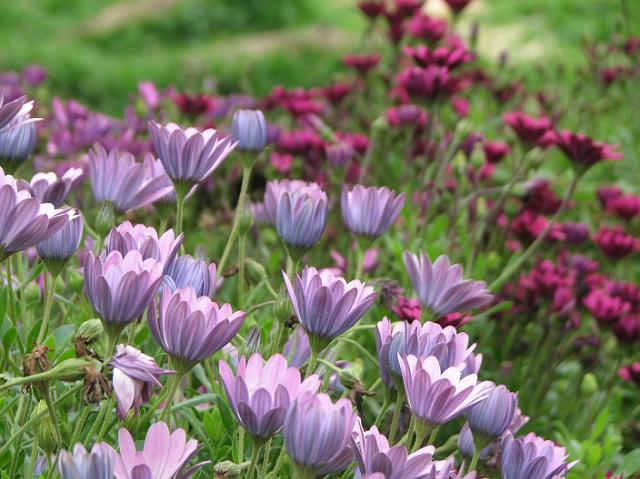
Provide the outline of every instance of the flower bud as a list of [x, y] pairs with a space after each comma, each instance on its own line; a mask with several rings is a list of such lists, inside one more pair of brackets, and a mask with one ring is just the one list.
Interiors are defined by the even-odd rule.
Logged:
[[247, 335], [240, 349], [239, 355], [244, 356], [248, 358], [253, 354], [260, 351], [260, 344], [261, 336], [260, 329], [256, 326], [252, 326]]
[[253, 284], [257, 284], [261, 281], [266, 278], [266, 271], [263, 265], [254, 260], [250, 258], [245, 258], [245, 262], [246, 274], [248, 281]]
[[505, 386], [501, 385], [494, 388], [488, 397], [483, 401], [472, 407], [468, 414], [468, 420], [469, 426], [474, 434], [487, 439], [497, 439], [507, 430], [513, 419], [517, 409], [517, 393], [511, 393]]
[[253, 217], [251, 211], [248, 209], [240, 216], [238, 225], [239, 231], [240, 236], [243, 236], [249, 233], [253, 224]]
[[37, 421], [34, 427], [34, 431], [39, 447], [43, 449], [48, 455], [54, 453], [57, 449], [59, 445], [58, 444], [54, 426], [50, 416], [47, 411], [47, 406], [45, 400], [39, 400], [31, 415], [32, 419], [46, 411], [47, 413]]
[[6, 171], [11, 172], [15, 171], [31, 154], [35, 148], [37, 137], [37, 133], [34, 121], [30, 121], [13, 127], [7, 126], [0, 130], [0, 163]]
[[224, 461], [219, 463], [214, 466], [215, 474], [215, 479], [224, 479], [239, 478], [242, 471], [242, 467], [230, 461]]
[[34, 282], [30, 282], [26, 287], [24, 291], [25, 297], [28, 302], [37, 301], [41, 299], [41, 293], [40, 286]]
[[76, 341], [80, 340], [87, 344], [91, 344], [97, 341], [101, 336], [103, 332], [104, 328], [101, 320], [96, 318], [90, 319], [84, 322], [79, 326], [75, 337]]
[[598, 390], [598, 382], [595, 376], [591, 373], [586, 373], [583, 378], [580, 389], [583, 395], [589, 397], [593, 396]]
[[232, 132], [233, 136], [238, 143], [237, 148], [238, 151], [246, 151], [259, 153], [267, 145], [267, 127], [264, 115], [261, 110], [249, 110], [239, 109], [234, 113], [232, 121]]
[[97, 233], [103, 238], [107, 236], [107, 235], [115, 225], [115, 214], [114, 205], [108, 201], [104, 201], [101, 205], [96, 217], [96, 221], [95, 228]]
[[75, 381], [84, 377], [85, 373], [85, 368], [92, 365], [90, 360], [79, 358], [69, 358], [56, 365], [51, 371], [52, 379], [58, 379], [64, 381]]
[[276, 300], [274, 307], [274, 314], [277, 320], [283, 322], [288, 320], [291, 316], [293, 312], [291, 303], [288, 297], [281, 297]]
[[66, 276], [69, 287], [71, 291], [77, 293], [81, 293], [84, 287], [84, 279], [82, 275], [76, 271], [72, 269], [67, 271]]

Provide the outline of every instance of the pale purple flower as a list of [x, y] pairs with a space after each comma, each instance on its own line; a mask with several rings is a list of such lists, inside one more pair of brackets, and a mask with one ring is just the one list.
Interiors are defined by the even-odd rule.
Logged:
[[41, 202], [51, 203], [56, 207], [60, 207], [66, 200], [70, 191], [76, 187], [82, 180], [83, 172], [82, 168], [69, 168], [60, 178], [56, 173], [52, 172], [43, 173], [43, 172], [36, 173], [31, 179], [28, 186], [31, 194]]
[[423, 306], [427, 307], [440, 316], [446, 315], [457, 312], [461, 312], [485, 305], [491, 301], [493, 297], [486, 288], [486, 283], [482, 281], [464, 280], [462, 267], [456, 264], [451, 265], [448, 257], [444, 255], [440, 256], [432, 263], [429, 257], [422, 253], [418, 256], [406, 251], [403, 256], [404, 263], [413, 285]]
[[233, 142], [230, 136], [223, 136], [213, 128], [200, 132], [194, 128], [181, 129], [176, 123], [170, 123], [165, 126], [150, 121], [148, 125], [150, 134], [156, 153], [163, 165], [168, 176], [174, 182], [190, 184], [198, 183], [210, 176], [213, 172], [235, 148], [237, 143]]
[[28, 105], [26, 96], [22, 96], [10, 102], [5, 103], [4, 99], [4, 95], [0, 95], [0, 130], [10, 124], [20, 113], [24, 112]]
[[233, 312], [229, 304], [225, 304], [221, 307], [206, 296], [198, 297], [192, 286], [184, 289], [178, 289], [173, 292], [167, 288], [162, 290], [158, 317], [156, 317], [154, 304], [148, 315], [148, 321], [151, 332], [156, 341], [171, 358], [182, 363], [186, 367], [190, 367], [213, 354], [229, 343], [241, 327], [245, 317], [245, 313], [241, 311]]
[[377, 188], [357, 185], [350, 191], [343, 185], [341, 200], [341, 205], [343, 221], [349, 230], [354, 234], [378, 237], [387, 231], [396, 220], [402, 211], [405, 199], [405, 193], [397, 195], [387, 187]]
[[310, 183], [300, 180], [285, 180], [273, 180], [267, 182], [264, 197], [264, 212], [270, 223], [276, 225], [277, 210], [279, 200], [283, 193], [290, 193], [299, 192], [299, 194], [313, 193], [321, 190], [317, 183]]
[[187, 470], [189, 461], [195, 456], [199, 445], [196, 439], [187, 440], [185, 429], [179, 428], [172, 433], [164, 422], [159, 422], [149, 426], [142, 451], [137, 451], [135, 443], [129, 431], [123, 428], [119, 430], [118, 438], [120, 453], [116, 458], [115, 473], [115, 479], [188, 479], [204, 464], [198, 464]]
[[494, 386], [491, 382], [477, 383], [477, 377], [474, 373], [461, 378], [461, 370], [455, 366], [442, 370], [438, 361], [434, 356], [419, 358], [413, 355], [401, 357], [400, 364], [406, 397], [411, 410], [418, 420], [433, 426], [443, 424], [464, 414], [473, 406], [487, 398]]
[[354, 455], [350, 445], [351, 436], [355, 425], [356, 417], [350, 401], [344, 398], [333, 404], [329, 396], [325, 394], [318, 394], [306, 393], [297, 398], [291, 405], [286, 415], [284, 423], [284, 442], [290, 457], [297, 468], [313, 477], [326, 475], [344, 470], [353, 462]]
[[83, 218], [80, 212], [76, 210], [69, 210], [67, 213], [69, 220], [63, 228], [58, 231], [51, 237], [39, 243], [36, 248], [39, 256], [44, 262], [49, 264], [58, 263], [63, 263], [70, 259], [76, 251], [81, 241], [83, 230]]
[[[15, 170], [16, 167], [29, 157], [35, 148], [37, 137], [37, 133], [35, 123], [41, 119], [37, 118], [31, 118], [31, 111], [33, 108], [33, 101], [25, 102], [26, 98], [22, 97], [0, 108], [0, 164], [11, 170]], [[19, 104], [21, 106], [16, 113], [15, 109]]]
[[[496, 455], [500, 450], [503, 443], [503, 439], [509, 436], [513, 436], [529, 421], [529, 417], [522, 415], [520, 409], [516, 407], [511, 422], [503, 432], [501, 436], [496, 439], [481, 452], [480, 458], [484, 459], [491, 454]], [[475, 451], [474, 436], [467, 421], [459, 433], [458, 448], [462, 455], [469, 458], [473, 457]]]
[[6, 175], [0, 167], [0, 262], [15, 253], [36, 245], [52, 236], [66, 225], [70, 219], [67, 211], [54, 208], [50, 203], [41, 203], [30, 195], [28, 191], [18, 189], [18, 182], [10, 175]]
[[554, 479], [566, 476], [569, 469], [578, 462], [567, 463], [567, 454], [565, 448], [558, 446], [553, 442], [536, 436], [533, 432], [518, 438], [507, 436], [503, 441], [501, 457], [501, 479]]
[[190, 286], [194, 288], [197, 296], [204, 296], [213, 297], [219, 284], [216, 278], [217, 269], [214, 263], [208, 265], [205, 261], [196, 259], [189, 255], [179, 255], [170, 263], [165, 272], [165, 280], [172, 290], [179, 289], [183, 289]]
[[292, 304], [294, 313], [309, 336], [312, 344], [315, 342], [322, 346], [351, 328], [369, 309], [375, 301], [376, 294], [373, 287], [364, 284], [358, 280], [354, 280], [348, 283], [341, 277], [334, 276], [331, 272], [326, 270], [319, 272], [315, 268], [306, 266], [301, 275], [296, 274], [293, 282], [283, 273], [284, 279]]
[[469, 426], [473, 433], [488, 439], [496, 439], [502, 436], [511, 424], [516, 414], [518, 402], [517, 393], [510, 392], [505, 386], [499, 385], [493, 389], [488, 397], [483, 401], [477, 404], [470, 409], [467, 414], [468, 422]]
[[119, 344], [112, 358], [111, 363], [113, 370], [113, 389], [117, 402], [117, 414], [123, 421], [132, 407], [137, 415], [141, 405], [147, 403], [151, 397], [154, 386], [163, 387], [159, 379], [161, 375], [174, 374], [174, 371], [162, 369], [157, 364], [154, 359], [131, 346]]
[[366, 433], [359, 418], [351, 442], [360, 475], [366, 476], [376, 473], [383, 473], [385, 479], [426, 479], [433, 466], [432, 459], [435, 450], [434, 446], [426, 446], [410, 454], [405, 446], [401, 445], [390, 446], [386, 437], [380, 433], [375, 425]]
[[87, 253], [84, 263], [85, 289], [87, 297], [103, 322], [119, 327], [123, 327], [127, 324], [137, 319], [142, 315], [154, 296], [162, 279], [162, 264], [154, 259], [143, 259], [139, 251], [133, 249], [124, 256], [117, 250], [103, 257], [95, 257], [92, 252]]
[[122, 153], [115, 148], [108, 153], [101, 145], [96, 145], [89, 153], [89, 170], [93, 195], [99, 203], [107, 202], [112, 204], [117, 211], [124, 212], [148, 206], [166, 195], [171, 193], [172, 189], [166, 182], [166, 177], [157, 173], [153, 158], [149, 153], [145, 157], [144, 162], [136, 162], [132, 154], [126, 152]]
[[259, 110], [254, 110], [240, 109], [235, 111], [232, 120], [232, 132], [234, 139], [238, 141], [237, 148], [240, 151], [246, 151], [259, 152], [267, 145], [267, 124], [263, 112]]
[[263, 441], [275, 435], [282, 429], [286, 412], [291, 402], [305, 392], [315, 393], [321, 384], [318, 376], [312, 375], [303, 381], [297, 368], [288, 366], [286, 358], [281, 353], [270, 357], [266, 363], [259, 353], [254, 353], [248, 361], [242, 356], [238, 363], [235, 375], [227, 363], [222, 360], [219, 364], [220, 377], [229, 403], [238, 421], [255, 440]]
[[63, 479], [113, 479], [116, 459], [116, 453], [107, 443], [97, 443], [93, 445], [91, 452], [87, 452], [82, 443], [76, 443], [73, 449], [73, 453], [70, 453], [65, 450], [60, 451], [60, 455], [58, 465], [58, 471]]
[[285, 191], [278, 197], [276, 213], [276, 228], [281, 239], [289, 246], [302, 250], [309, 249], [319, 241], [325, 228], [328, 211], [328, 202], [326, 194], [320, 189], [309, 188], [297, 190], [290, 192]]
[[287, 358], [289, 366], [292, 367], [300, 368], [309, 360], [311, 353], [309, 339], [303, 327], [297, 326], [289, 338], [283, 349], [283, 353]]
[[404, 327], [402, 323], [397, 323], [393, 326], [386, 316], [381, 321], [376, 324], [375, 337], [376, 341], [378, 364], [381, 378], [384, 384], [389, 390], [395, 387], [390, 366], [391, 357], [390, 356], [390, 351], [392, 343], [395, 337], [400, 335], [404, 335]]

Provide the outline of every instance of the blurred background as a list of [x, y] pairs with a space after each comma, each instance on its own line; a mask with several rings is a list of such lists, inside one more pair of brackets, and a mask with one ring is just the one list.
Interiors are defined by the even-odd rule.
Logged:
[[[240, 91], [256, 95], [266, 94], [275, 85], [311, 87], [322, 84], [344, 70], [340, 57], [362, 45], [365, 20], [351, 0], [0, 0], [0, 69], [19, 71], [27, 65], [40, 64], [49, 71], [48, 86], [63, 98], [74, 98], [94, 108], [119, 116], [141, 80], [150, 80], [162, 88], [172, 85], [183, 91], [227, 93]], [[508, 49], [511, 64], [521, 64], [521, 74], [533, 81], [544, 81], [539, 72], [544, 69], [547, 75], [551, 65], [558, 65], [557, 74], [574, 76], [586, 60], [581, 51], [585, 42], [605, 41], [617, 33], [629, 36], [640, 20], [640, 0], [476, 0], [456, 28], [465, 37], [475, 21], [480, 25], [478, 50], [493, 59]], [[430, 0], [427, 7], [433, 14], [448, 15], [440, 0]]]

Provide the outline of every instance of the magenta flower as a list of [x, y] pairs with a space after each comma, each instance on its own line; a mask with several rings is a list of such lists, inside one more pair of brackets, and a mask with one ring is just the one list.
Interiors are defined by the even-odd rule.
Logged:
[[494, 164], [499, 162], [506, 156], [511, 152], [510, 148], [507, 144], [493, 141], [486, 141], [483, 145], [483, 149], [487, 162]]
[[494, 298], [486, 288], [486, 283], [482, 281], [464, 280], [462, 267], [456, 264], [451, 265], [448, 257], [444, 255], [438, 257], [434, 263], [422, 252], [417, 256], [406, 251], [403, 256], [404, 263], [413, 285], [423, 306], [429, 308], [441, 317], [452, 313], [465, 311], [488, 304]]
[[245, 313], [240, 311], [233, 312], [229, 303], [220, 307], [208, 297], [203, 296], [198, 297], [192, 286], [172, 292], [167, 287], [162, 291], [158, 318], [155, 313], [155, 305], [149, 310], [148, 321], [151, 332], [155, 340], [168, 355], [183, 366], [189, 368], [221, 349], [235, 336], [244, 321]]
[[289, 192], [285, 191], [278, 197], [275, 224], [280, 238], [288, 245], [299, 251], [304, 251], [315, 245], [320, 239], [325, 227], [328, 211], [328, 202], [326, 194], [320, 189], [309, 188]]
[[463, 10], [470, 4], [472, 0], [445, 0], [445, 1], [455, 14], [458, 14]]
[[288, 367], [286, 358], [280, 354], [276, 354], [265, 361], [259, 353], [254, 353], [247, 362], [245, 358], [241, 357], [238, 363], [235, 376], [227, 363], [222, 360], [219, 364], [220, 375], [227, 398], [238, 421], [249, 433], [256, 440], [262, 442], [275, 435], [282, 429], [286, 412], [291, 402], [301, 395], [306, 392], [315, 393], [320, 385], [320, 380], [316, 375], [312, 375], [302, 382], [300, 372], [296, 367]]
[[70, 217], [65, 210], [56, 209], [49, 203], [41, 203], [24, 190], [19, 191], [17, 181], [10, 175], [6, 175], [0, 167], [0, 262], [15, 253], [34, 246], [51, 237], [60, 230], [70, 221]]
[[81, 168], [69, 168], [60, 178], [55, 172], [41, 173], [36, 173], [29, 182], [29, 190], [33, 196], [43, 203], [50, 203], [59, 208], [65, 202], [70, 191], [76, 187], [82, 180], [83, 172]]
[[351, 442], [360, 474], [365, 477], [377, 473], [382, 473], [384, 479], [427, 479], [433, 466], [432, 459], [436, 449], [432, 446], [426, 446], [410, 454], [405, 446], [401, 445], [390, 446], [386, 437], [379, 432], [375, 425], [369, 431], [364, 432], [362, 422], [358, 419]]
[[433, 65], [447, 67], [450, 71], [474, 59], [474, 54], [468, 51], [463, 45], [459, 46], [454, 46], [448, 47], [444, 46], [432, 49], [424, 45], [419, 45], [416, 47], [404, 47], [404, 53], [414, 61], [419, 66], [424, 68]]
[[174, 374], [174, 371], [166, 370], [159, 367], [153, 358], [143, 353], [134, 347], [120, 344], [116, 346], [116, 351], [112, 358], [111, 363], [113, 367], [113, 388], [117, 403], [117, 414], [123, 421], [127, 416], [129, 410], [133, 408], [136, 416], [141, 405], [148, 402], [152, 394], [153, 386], [163, 387], [159, 380], [161, 375]]
[[549, 119], [543, 116], [539, 118], [531, 117], [521, 112], [511, 112], [503, 114], [503, 121], [514, 131], [521, 141], [531, 147], [541, 141], [545, 134], [553, 129], [553, 125]]
[[283, 273], [284, 279], [293, 307], [294, 313], [309, 336], [311, 343], [322, 349], [332, 340], [352, 327], [368, 310], [374, 303], [376, 294], [372, 286], [367, 286], [356, 279], [348, 283], [342, 278], [334, 276], [331, 272], [325, 270], [318, 272], [315, 268], [306, 266], [303, 271], [301, 276], [296, 274], [293, 282]]
[[351, 54], [347, 55], [343, 58], [343, 62], [346, 66], [355, 70], [362, 76], [364, 76], [370, 71], [376, 67], [380, 62], [382, 57], [377, 54], [363, 54], [359, 55]]
[[629, 382], [634, 383], [640, 387], [640, 362], [635, 362], [621, 368], [618, 372], [618, 376], [624, 380]]
[[355, 234], [378, 237], [388, 230], [401, 213], [405, 199], [405, 193], [397, 194], [385, 187], [380, 188], [370, 187], [366, 188], [357, 184], [351, 191], [343, 186], [341, 198], [342, 217], [348, 229]]
[[448, 24], [446, 20], [419, 13], [418, 13], [407, 23], [407, 32], [414, 38], [428, 41], [434, 43], [442, 39], [446, 33], [448, 28]]
[[142, 451], [137, 451], [135, 443], [129, 431], [123, 428], [119, 432], [118, 438], [120, 453], [116, 458], [115, 473], [115, 479], [189, 479], [203, 464], [198, 464], [187, 470], [189, 461], [195, 456], [199, 443], [194, 439], [187, 441], [185, 431], [180, 428], [172, 433], [164, 422], [158, 422], [149, 427]]
[[333, 404], [329, 396], [325, 394], [318, 394], [306, 393], [294, 400], [286, 414], [284, 425], [284, 440], [286, 447], [299, 475], [293, 477], [319, 477], [344, 470], [353, 462], [354, 455], [350, 445], [351, 436], [355, 425], [356, 415], [349, 400], [343, 398]]
[[501, 474], [503, 479], [548, 479], [566, 477], [567, 471], [578, 462], [566, 463], [568, 456], [564, 448], [558, 446], [554, 443], [537, 436], [533, 432], [521, 437], [516, 439], [508, 435], [503, 442], [501, 456]]
[[411, 126], [415, 128], [422, 128], [426, 125], [427, 115], [423, 109], [416, 105], [410, 104], [404, 104], [389, 108], [386, 113], [386, 119], [390, 126], [398, 127], [399, 126]]
[[85, 291], [89, 300], [103, 322], [116, 328], [122, 328], [142, 315], [154, 296], [162, 279], [162, 264], [152, 258], [144, 260], [139, 251], [133, 249], [124, 256], [119, 252], [115, 251], [103, 257], [95, 257], [92, 252], [87, 253], [84, 263]]
[[607, 257], [614, 260], [620, 260], [637, 251], [640, 250], [640, 242], [634, 237], [626, 233], [622, 227], [618, 226], [612, 227], [602, 226], [595, 235], [593, 239]]
[[607, 324], [611, 324], [615, 322], [631, 310], [631, 305], [622, 298], [611, 295], [605, 291], [601, 290], [592, 290], [583, 300], [584, 305], [598, 321]]
[[216, 264], [212, 263], [208, 265], [205, 261], [196, 259], [187, 254], [178, 256], [168, 265], [165, 271], [165, 279], [172, 290], [193, 287], [198, 297], [203, 296], [213, 297], [220, 282], [216, 278], [217, 269]]
[[404, 70], [398, 75], [397, 80], [398, 84], [412, 96], [418, 97], [431, 102], [448, 98], [464, 89], [466, 85], [462, 79], [452, 75], [448, 68], [435, 65], [431, 65], [425, 68], [417, 67], [412, 67]]
[[188, 128], [184, 130], [174, 123], [170, 123], [164, 126], [154, 122], [149, 122], [148, 127], [155, 150], [168, 175], [174, 183], [196, 184], [202, 181], [211, 175], [234, 149], [236, 145], [229, 136], [224, 137], [214, 129], [210, 129], [200, 132], [194, 128]]
[[97, 443], [93, 445], [91, 452], [87, 452], [82, 443], [78, 443], [74, 446], [72, 454], [64, 450], [60, 451], [60, 456], [58, 466], [58, 470], [63, 479], [113, 479], [114, 475], [114, 467], [116, 460], [116, 453], [107, 443]]
[[610, 199], [606, 205], [607, 210], [610, 211], [619, 217], [627, 221], [631, 221], [635, 217], [640, 216], [640, 196], [632, 195], [622, 195]]
[[610, 145], [596, 141], [581, 133], [576, 133], [565, 130], [559, 132], [551, 130], [547, 132], [542, 140], [547, 145], [553, 145], [560, 149], [571, 161], [573, 166], [580, 171], [584, 171], [598, 162], [610, 160], [616, 160], [622, 158], [623, 154], [615, 151], [615, 146]]
[[443, 424], [464, 414], [473, 406], [486, 399], [495, 385], [489, 382], [477, 383], [477, 377], [474, 373], [462, 377], [460, 368], [454, 367], [442, 370], [436, 357], [430, 356], [422, 359], [412, 355], [401, 357], [400, 364], [405, 393], [410, 409], [417, 419], [431, 426]]

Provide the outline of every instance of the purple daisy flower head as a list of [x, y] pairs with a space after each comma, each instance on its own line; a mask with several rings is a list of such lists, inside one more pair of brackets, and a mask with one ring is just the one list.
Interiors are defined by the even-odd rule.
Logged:
[[493, 389], [486, 399], [472, 407], [467, 414], [468, 422], [470, 428], [474, 434], [488, 440], [493, 440], [502, 436], [512, 423], [516, 414], [518, 402], [517, 393], [510, 392], [505, 386], [499, 385]]
[[174, 261], [183, 239], [183, 233], [176, 237], [173, 229], [167, 230], [163, 235], [159, 236], [155, 228], [141, 224], [133, 225], [130, 221], [126, 221], [111, 230], [105, 242], [105, 249], [103, 256], [107, 255], [114, 251], [118, 251], [124, 256], [129, 252], [134, 250], [139, 251], [143, 259], [154, 259], [162, 264], [165, 269], [169, 268]]
[[129, 411], [133, 408], [136, 416], [141, 405], [147, 403], [151, 397], [154, 386], [163, 387], [159, 380], [161, 375], [175, 374], [174, 371], [162, 369], [157, 364], [154, 359], [131, 346], [118, 344], [111, 361], [113, 368], [113, 390], [116, 398], [118, 415], [123, 421], [127, 416]]
[[163, 175], [159, 175], [154, 167], [151, 155], [146, 156], [144, 162], [137, 162], [132, 154], [127, 152], [122, 153], [116, 149], [111, 150], [108, 154], [102, 146], [96, 145], [89, 153], [89, 171], [93, 195], [98, 203], [109, 203], [119, 212], [124, 212], [148, 206], [171, 192], [171, 187], [167, 185]]
[[357, 417], [353, 410], [351, 402], [345, 398], [338, 400], [334, 405], [328, 395], [322, 394], [305, 393], [297, 398], [291, 405], [285, 417], [284, 426], [284, 441], [288, 452], [295, 466], [300, 477], [319, 477], [344, 470], [353, 462], [354, 454], [350, 446], [351, 437]]
[[311, 248], [320, 240], [326, 224], [328, 209], [327, 195], [320, 189], [309, 188], [290, 192], [284, 191], [278, 199], [276, 213], [276, 228], [281, 239], [289, 246], [302, 252]]
[[162, 264], [154, 259], [144, 259], [138, 250], [131, 250], [124, 256], [118, 251], [112, 252], [105, 256], [96, 256], [90, 251], [85, 258], [84, 263], [85, 293], [104, 324], [119, 329], [139, 318], [152, 300], [162, 280]]
[[216, 278], [217, 272], [217, 268], [215, 263], [207, 264], [205, 261], [196, 259], [189, 254], [176, 256], [174, 260], [167, 266], [165, 273], [165, 283], [169, 286], [172, 291], [176, 289], [183, 289], [187, 287], [193, 287], [198, 297], [203, 296], [213, 297], [219, 284]]
[[567, 454], [565, 448], [558, 446], [553, 442], [536, 436], [533, 432], [518, 438], [508, 436], [503, 440], [501, 458], [501, 478], [506, 479], [554, 479], [566, 476], [569, 469], [578, 462], [567, 463]]
[[169, 177], [174, 183], [181, 183], [192, 185], [201, 182], [211, 175], [216, 168], [220, 166], [229, 154], [233, 151], [237, 144], [230, 136], [223, 136], [214, 129], [207, 129], [201, 132], [194, 128], [181, 129], [176, 123], [170, 123], [164, 126], [151, 121], [148, 126], [153, 146]]
[[287, 192], [289, 193], [298, 192], [304, 194], [315, 192], [321, 190], [317, 183], [310, 183], [300, 180], [286, 180], [273, 180], [267, 182], [264, 197], [264, 213], [271, 224], [276, 225], [278, 202], [283, 193]]
[[232, 132], [234, 139], [238, 141], [237, 148], [240, 151], [260, 152], [267, 145], [267, 124], [263, 112], [259, 110], [238, 109], [234, 112], [232, 120]]
[[25, 106], [28, 105], [27, 98], [26, 96], [22, 96], [10, 102], [4, 102], [4, 95], [0, 95], [0, 130], [4, 128], [12, 122], [19, 114], [25, 110]]
[[187, 440], [185, 429], [179, 428], [172, 433], [164, 422], [159, 422], [150, 426], [147, 432], [142, 451], [137, 451], [135, 443], [129, 431], [123, 428], [119, 430], [118, 438], [120, 454], [116, 456], [115, 479], [189, 479], [203, 464], [198, 464], [188, 469], [188, 463], [196, 454], [198, 447], [198, 443], [196, 439]]
[[289, 338], [283, 349], [283, 353], [287, 358], [289, 366], [292, 367], [300, 368], [309, 360], [311, 353], [311, 349], [308, 337], [303, 327], [297, 326]]
[[30, 195], [28, 191], [18, 189], [18, 182], [10, 175], [6, 175], [0, 167], [0, 262], [13, 254], [34, 246], [48, 239], [61, 229], [71, 220], [67, 211], [54, 208], [51, 203], [41, 203]]
[[76, 443], [71, 454], [65, 450], [60, 451], [60, 456], [58, 464], [58, 471], [63, 479], [113, 479], [116, 459], [116, 453], [107, 443], [95, 443], [89, 453], [81, 443]]
[[238, 421], [255, 440], [262, 442], [274, 436], [282, 429], [286, 412], [291, 402], [306, 392], [315, 393], [320, 385], [320, 379], [315, 374], [302, 381], [300, 372], [297, 368], [288, 366], [286, 358], [280, 354], [276, 354], [265, 361], [259, 353], [254, 353], [247, 362], [244, 356], [240, 358], [234, 375], [230, 366], [224, 360], [219, 363], [220, 376], [229, 403]]
[[386, 232], [396, 220], [402, 211], [405, 199], [405, 193], [397, 195], [387, 187], [377, 188], [357, 185], [350, 191], [343, 185], [341, 200], [341, 205], [343, 221], [349, 230], [354, 234], [370, 236], [375, 238]]
[[161, 294], [159, 313], [156, 318], [155, 307], [153, 303], [148, 315], [148, 320], [151, 332], [156, 341], [167, 354], [182, 367], [189, 368], [223, 348], [236, 334], [242, 325], [246, 314], [241, 311], [233, 312], [229, 304], [225, 304], [221, 307], [206, 296], [197, 296], [193, 287], [188, 287], [184, 289], [177, 289], [173, 292], [168, 288], [164, 288]]
[[406, 251], [403, 256], [404, 263], [413, 285], [423, 306], [429, 308], [439, 316], [444, 316], [452, 313], [465, 311], [488, 304], [494, 298], [486, 288], [486, 283], [482, 281], [464, 280], [462, 267], [457, 264], [451, 265], [449, 258], [443, 254], [432, 263], [429, 257], [421, 252], [418, 256]]
[[[0, 164], [7, 170], [12, 172], [30, 156], [36, 146], [37, 136], [37, 132], [35, 124], [41, 118], [31, 118], [31, 112], [34, 105], [33, 101], [26, 102], [26, 97], [23, 97], [0, 107]], [[20, 105], [17, 111], [14, 110]]]
[[296, 274], [293, 282], [283, 273], [285, 283], [296, 316], [309, 337], [312, 347], [319, 347], [318, 351], [324, 348], [329, 342], [349, 329], [368, 311], [375, 301], [376, 294], [373, 288], [357, 280], [349, 282], [327, 270], [318, 271], [313, 267], [306, 266], [301, 275]]
[[376, 426], [365, 432], [359, 418], [351, 441], [353, 451], [354, 451], [359, 473], [364, 477], [377, 473], [382, 473], [385, 479], [423, 479], [427, 477], [432, 468], [432, 459], [436, 449], [432, 446], [426, 446], [410, 454], [405, 446], [401, 445], [390, 446], [386, 437], [380, 433]]
[[45, 173], [41, 172], [35, 174], [31, 179], [29, 183], [29, 189], [33, 197], [37, 198], [41, 203], [50, 203], [58, 208], [64, 204], [71, 190], [75, 188], [82, 180], [83, 172], [82, 168], [70, 168], [60, 177], [54, 172], [49, 172]]
[[83, 232], [83, 218], [80, 212], [76, 210], [69, 210], [67, 213], [69, 220], [63, 228], [58, 231], [51, 237], [39, 243], [36, 247], [39, 256], [47, 266], [50, 271], [57, 274], [64, 265], [75, 253], [80, 243]]
[[443, 424], [464, 414], [473, 406], [486, 399], [494, 387], [493, 383], [487, 382], [477, 383], [477, 375], [471, 374], [463, 377], [459, 368], [453, 367], [442, 370], [438, 361], [434, 356], [420, 358], [413, 355], [401, 357], [400, 364], [406, 397], [410, 408], [415, 417], [422, 422], [431, 426]]
[[[377, 349], [378, 364], [381, 377], [385, 386], [389, 389], [394, 389], [395, 385], [390, 367], [390, 363], [392, 359], [390, 353], [391, 347], [394, 342], [394, 338], [404, 334], [404, 325], [401, 323], [392, 324], [386, 316], [381, 321], [376, 324], [375, 336]], [[400, 344], [401, 340], [397, 339], [395, 344]]]

